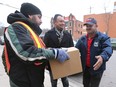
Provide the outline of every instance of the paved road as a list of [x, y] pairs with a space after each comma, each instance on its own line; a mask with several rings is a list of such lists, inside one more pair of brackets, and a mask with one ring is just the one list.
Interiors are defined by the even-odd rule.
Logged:
[[[115, 66], [116, 62], [116, 57], [115, 59], [116, 55], [116, 51], [115, 50], [111, 58], [107, 63], [107, 68], [103, 75], [102, 81], [101, 82], [100, 87], [116, 87], [116, 66], [115, 68], [116, 64]], [[9, 84], [8, 77], [4, 71], [3, 65], [2, 62], [1, 57], [0, 58], [0, 87], [10, 87]], [[82, 84], [82, 73], [80, 73], [78, 74], [67, 77], [69, 78], [70, 87], [83, 87]], [[51, 87], [49, 75], [48, 71], [46, 71], [45, 76], [45, 87]], [[60, 80], [58, 82], [58, 87], [62, 87], [62, 84]], [[0, 46], [0, 56], [1, 56], [1, 55], [3, 48], [4, 47]]]

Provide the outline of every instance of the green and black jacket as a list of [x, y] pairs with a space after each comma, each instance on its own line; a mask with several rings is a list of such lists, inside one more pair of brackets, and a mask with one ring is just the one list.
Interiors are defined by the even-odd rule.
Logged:
[[5, 31], [4, 35], [6, 50], [7, 48], [8, 60], [10, 65], [9, 74], [10, 78], [12, 81], [13, 82], [20, 87], [41, 87], [42, 84], [43, 86], [44, 75], [44, 71], [46, 64], [47, 59], [50, 59], [54, 58], [54, 54], [52, 50], [47, 49], [43, 48], [39, 48], [36, 46], [31, 34], [22, 24], [16, 22], [18, 21], [22, 22], [29, 26], [34, 32], [38, 37], [41, 32], [41, 31], [40, 27], [30, 21], [30, 20], [20, 13], [13, 13], [8, 16], [7, 20], [10, 25], [8, 27]]

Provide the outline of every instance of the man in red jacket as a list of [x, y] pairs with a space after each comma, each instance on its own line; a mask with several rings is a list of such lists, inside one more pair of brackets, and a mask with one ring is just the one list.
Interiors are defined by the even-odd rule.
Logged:
[[99, 87], [100, 82], [104, 71], [106, 68], [106, 62], [108, 61], [112, 54], [113, 53], [111, 44], [110, 39], [108, 36], [98, 31], [97, 30], [98, 24], [97, 26], [97, 21], [93, 18], [88, 18], [85, 23], [84, 25], [86, 26], [87, 35], [82, 36], [78, 41], [76, 45], [76, 48], [78, 48], [80, 52], [81, 56], [82, 65], [83, 69], [83, 83], [84, 87]]

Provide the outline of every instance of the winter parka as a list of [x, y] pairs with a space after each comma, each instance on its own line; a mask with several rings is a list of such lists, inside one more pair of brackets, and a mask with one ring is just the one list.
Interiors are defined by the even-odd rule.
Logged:
[[[102, 32], [97, 32], [92, 42], [90, 49], [90, 70], [91, 74], [94, 74], [102, 72], [106, 69], [106, 63], [109, 59], [111, 56], [113, 52], [111, 44], [110, 39], [107, 35], [100, 33]], [[81, 37], [78, 41], [76, 45], [76, 48], [78, 48], [80, 52], [81, 56], [81, 60], [83, 69], [84, 72], [86, 66], [86, 62], [87, 52], [87, 40], [86, 35], [85, 35]], [[99, 69], [95, 71], [94, 69], [93, 71], [93, 66], [96, 62], [98, 60], [94, 57], [99, 55], [102, 56], [103, 59], [103, 63]]]
[[50, 50], [43, 48], [39, 48], [35, 46], [34, 41], [31, 37], [31, 36], [30, 32], [21, 24], [15, 22], [19, 21], [22, 22], [29, 26], [39, 38], [39, 34], [40, 36], [41, 31], [40, 27], [36, 25], [36, 24], [32, 22], [22, 14], [20, 13], [13, 13], [9, 15], [7, 19], [8, 23], [10, 24], [6, 30], [4, 35], [5, 43], [7, 50], [10, 66], [9, 74], [10, 80], [14, 83], [19, 87], [43, 87], [44, 76], [44, 72], [46, 64], [47, 59], [54, 58], [54, 54], [52, 50]]

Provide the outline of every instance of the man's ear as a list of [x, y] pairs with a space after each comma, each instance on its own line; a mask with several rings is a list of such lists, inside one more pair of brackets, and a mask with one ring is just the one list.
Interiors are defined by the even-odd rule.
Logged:
[[32, 15], [28, 15], [29, 18], [32, 19]]

